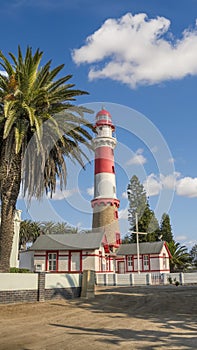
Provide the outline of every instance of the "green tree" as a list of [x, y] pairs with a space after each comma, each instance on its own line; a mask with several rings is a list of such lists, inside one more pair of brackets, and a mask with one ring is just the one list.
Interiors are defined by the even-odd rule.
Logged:
[[168, 243], [167, 242], [172, 258], [171, 256], [170, 263], [170, 271], [172, 272], [181, 271], [187, 268], [190, 262], [190, 256], [187, 250], [187, 247], [183, 245], [182, 247], [179, 242], [172, 241]]
[[170, 222], [170, 218], [168, 214], [164, 213], [162, 216], [162, 218], [160, 228], [160, 233], [162, 237], [162, 240], [165, 241], [169, 243], [169, 242], [173, 241], [173, 237], [172, 230]]
[[[146, 232], [148, 235], [139, 235], [139, 242], [148, 241], [153, 241], [157, 240], [159, 229], [159, 225], [154, 213], [150, 208], [149, 204], [147, 199], [146, 192], [143, 186], [135, 174], [131, 179], [128, 185], [127, 190], [128, 199], [129, 203], [128, 214], [128, 219], [130, 226], [129, 228], [130, 232], [136, 231], [136, 212], [138, 216], [138, 228], [139, 232]], [[131, 242], [136, 242], [136, 234], [131, 234], [130, 238]]]
[[49, 221], [50, 222], [41, 222], [39, 225], [39, 227], [42, 233], [45, 234], [70, 234], [79, 233], [80, 231], [78, 227], [76, 227], [72, 226], [65, 222], [59, 222], [57, 223]]
[[40, 200], [45, 190], [51, 194], [55, 192], [57, 177], [60, 182], [60, 188], [66, 185], [66, 179], [67, 175], [65, 157], [68, 157], [74, 161], [80, 163], [84, 168], [84, 162], [87, 158], [86, 153], [81, 149], [81, 144], [89, 145], [92, 127], [83, 116], [87, 109], [75, 106], [73, 102], [76, 96], [83, 95], [84, 91], [74, 90], [74, 84], [67, 83], [71, 75], [64, 76], [57, 79], [58, 73], [64, 68], [63, 64], [51, 70], [51, 60], [42, 67], [40, 65], [43, 54], [39, 49], [33, 54], [31, 48], [27, 48], [24, 58], [19, 46], [17, 58], [9, 52], [11, 63], [0, 51], [0, 63], [6, 74], [0, 74], [0, 188], [1, 210], [0, 249], [0, 272], [8, 272], [14, 229], [14, 213], [21, 183], [23, 184], [23, 194], [27, 194], [29, 201], [33, 196]]
[[26, 248], [26, 244], [32, 242], [32, 244], [41, 233], [40, 226], [39, 222], [33, 222], [30, 220], [23, 220], [25, 221], [21, 221], [20, 225], [19, 240], [19, 247], [22, 248], [20, 247]]
[[192, 264], [196, 267], [197, 267], [197, 244], [195, 244], [190, 251], [190, 255]]

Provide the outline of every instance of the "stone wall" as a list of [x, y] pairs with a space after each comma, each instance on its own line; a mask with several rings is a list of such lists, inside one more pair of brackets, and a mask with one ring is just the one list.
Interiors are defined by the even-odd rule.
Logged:
[[101, 205], [95, 205], [93, 209], [93, 217], [92, 228], [96, 230], [100, 229], [105, 230], [105, 231], [109, 245], [111, 243], [115, 243], [116, 238], [115, 233], [119, 233], [120, 232], [118, 219], [116, 218], [115, 217], [115, 212], [117, 211], [117, 207], [114, 205], [107, 204], [109, 205], [99, 204]]

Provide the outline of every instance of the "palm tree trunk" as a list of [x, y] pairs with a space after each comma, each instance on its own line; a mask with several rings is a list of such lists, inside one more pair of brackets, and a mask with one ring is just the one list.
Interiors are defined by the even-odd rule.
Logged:
[[0, 272], [9, 272], [10, 266], [10, 258], [14, 233], [14, 218], [16, 206], [16, 202], [19, 194], [21, 179], [21, 154], [15, 154], [14, 149], [11, 156], [8, 161], [6, 158], [6, 152], [1, 152], [1, 162], [2, 160], [1, 169], [1, 176], [3, 173], [3, 179], [1, 179], [1, 187], [0, 189], [1, 193], [1, 215], [0, 238]]

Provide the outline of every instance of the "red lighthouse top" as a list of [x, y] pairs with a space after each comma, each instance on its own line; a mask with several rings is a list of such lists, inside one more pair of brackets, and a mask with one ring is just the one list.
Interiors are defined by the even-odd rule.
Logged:
[[96, 127], [99, 126], [107, 125], [111, 126], [114, 131], [114, 125], [112, 123], [112, 119], [111, 115], [106, 109], [102, 108], [103, 109], [99, 111], [96, 116]]

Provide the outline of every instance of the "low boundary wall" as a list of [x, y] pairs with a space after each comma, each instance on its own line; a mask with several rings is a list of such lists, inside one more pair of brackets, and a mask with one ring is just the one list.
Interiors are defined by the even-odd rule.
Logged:
[[[38, 273], [0, 273], [0, 304], [22, 302], [32, 302], [59, 299], [70, 299], [80, 297], [82, 288], [82, 274], [78, 273], [72, 274], [65, 274], [40, 272]], [[166, 285], [170, 283], [170, 279], [174, 285], [176, 281], [182, 285], [197, 284], [197, 272], [191, 273], [184, 273], [179, 273], [161, 274], [157, 273], [125, 274], [101, 273], [96, 273], [95, 276], [91, 281], [91, 293], [87, 286], [85, 296], [87, 298], [89, 294], [94, 295], [93, 290], [94, 278], [96, 285], [105, 286], [124, 286], [159, 285]]]
[[176, 280], [180, 285], [193, 284], [197, 284], [197, 272], [193, 273], [185, 273], [179, 272], [181, 273], [167, 273], [169, 274], [161, 273], [139, 273], [141, 274], [133, 273], [122, 274], [104, 273], [96, 273], [96, 284], [102, 286], [130, 286], [151, 285], [166, 285], [170, 284], [171, 279], [171, 283], [175, 284]]
[[27, 302], [32, 302], [49, 300], [56, 299], [69, 299], [79, 297], [81, 292], [81, 284], [82, 274], [47, 274], [44, 272], [39, 273], [0, 273], [0, 304], [6, 303]]

